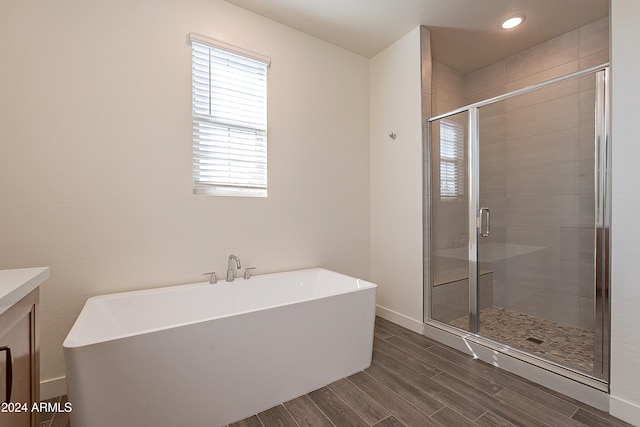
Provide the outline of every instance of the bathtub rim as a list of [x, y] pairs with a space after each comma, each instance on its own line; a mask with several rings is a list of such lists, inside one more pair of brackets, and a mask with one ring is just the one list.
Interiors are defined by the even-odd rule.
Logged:
[[193, 320], [157, 327], [127, 333], [115, 334], [107, 338], [91, 339], [85, 338], [81, 339], [72, 337], [77, 324], [81, 324], [88, 315], [86, 308], [91, 302], [96, 301], [122, 298], [124, 296], [133, 296], [145, 294], [167, 292], [197, 288], [205, 286], [233, 286], [233, 282], [223, 281], [213, 285], [208, 282], [174, 285], [98, 295], [88, 298], [63, 342], [63, 351], [70, 351], [90, 346], [170, 329], [177, 328], [218, 319], [238, 316], [248, 313], [316, 300], [319, 300], [340, 295], [372, 289], [376, 290], [377, 284], [361, 279], [321, 267], [303, 269], [255, 275], [250, 279], [236, 278], [237, 281], [245, 282], [255, 279], [290, 275], [300, 273], [320, 272], [324, 271], [353, 280], [359, 285], [341, 291], [328, 293], [318, 297], [291, 300], [276, 304], [267, 305], [257, 308], [242, 310], [229, 314], [206, 316]]

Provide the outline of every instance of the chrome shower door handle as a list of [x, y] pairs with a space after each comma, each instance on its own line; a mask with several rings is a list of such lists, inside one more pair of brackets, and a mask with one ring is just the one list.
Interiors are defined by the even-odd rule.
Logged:
[[[484, 237], [488, 237], [490, 233], [490, 212], [489, 208], [485, 207], [481, 207], [480, 210], [479, 214], [480, 218], [480, 227], [479, 225], [480, 232], [480, 236]], [[485, 226], [483, 232], [483, 226], [482, 228], [483, 222]], [[484, 219], [486, 216], [486, 220]]]

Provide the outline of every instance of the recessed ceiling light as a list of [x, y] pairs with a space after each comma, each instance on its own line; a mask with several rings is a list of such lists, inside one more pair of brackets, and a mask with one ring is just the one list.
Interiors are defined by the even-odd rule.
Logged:
[[505, 19], [501, 22], [500, 27], [500, 28], [505, 29], [510, 29], [515, 27], [521, 24], [524, 20], [524, 16], [522, 15], [515, 15], [517, 16], [512, 16]]

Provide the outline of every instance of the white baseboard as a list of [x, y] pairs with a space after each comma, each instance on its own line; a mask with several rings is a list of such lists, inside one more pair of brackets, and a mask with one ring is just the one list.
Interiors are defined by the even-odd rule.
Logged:
[[615, 417], [627, 422], [633, 425], [640, 425], [640, 407], [636, 404], [617, 397], [612, 395], [610, 397], [610, 414]]
[[67, 394], [66, 377], [62, 377], [45, 380], [40, 382], [40, 400], [42, 401]]
[[424, 325], [422, 321], [416, 320], [394, 311], [386, 308], [376, 304], [376, 315], [399, 325], [417, 333], [422, 334], [424, 329]]

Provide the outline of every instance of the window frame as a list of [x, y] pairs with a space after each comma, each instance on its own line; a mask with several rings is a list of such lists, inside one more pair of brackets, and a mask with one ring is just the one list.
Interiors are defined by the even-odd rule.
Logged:
[[267, 197], [267, 71], [270, 65], [270, 58], [230, 44], [193, 33], [189, 33], [187, 40], [192, 49], [192, 123], [193, 127], [192, 144], [193, 153], [192, 162], [193, 171], [192, 176], [193, 194], [201, 194], [223, 196]]

